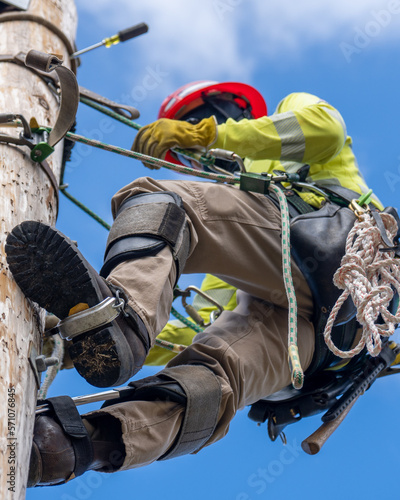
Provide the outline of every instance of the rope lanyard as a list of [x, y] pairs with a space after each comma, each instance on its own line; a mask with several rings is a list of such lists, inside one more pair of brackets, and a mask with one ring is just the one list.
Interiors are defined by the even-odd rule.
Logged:
[[[185, 167], [144, 155], [128, 150], [97, 141], [89, 139], [79, 135], [68, 132], [65, 137], [69, 140], [112, 152], [132, 158], [145, 161], [155, 166], [168, 168], [177, 172], [204, 178], [218, 182], [226, 182], [232, 184], [239, 183], [238, 178], [227, 175], [222, 175], [205, 172], [200, 171], [189, 167]], [[126, 117], [81, 95], [80, 98], [81, 102], [114, 119], [136, 130], [140, 129], [142, 126]], [[60, 187], [60, 191], [74, 204], [106, 229], [110, 230], [111, 226], [98, 215], [72, 195], [67, 190], [68, 184], [64, 183], [64, 168], [61, 173]], [[207, 157], [190, 151], [177, 148], [173, 150], [184, 155], [207, 166], [213, 165], [215, 159], [212, 157]], [[51, 127], [39, 127], [43, 130], [51, 131]]]
[[274, 192], [278, 198], [281, 212], [282, 236], [282, 261], [283, 277], [288, 303], [288, 353], [289, 365], [291, 372], [291, 376], [292, 386], [296, 389], [301, 389], [304, 382], [304, 374], [301, 366], [297, 343], [297, 302], [293, 282], [291, 270], [290, 235], [290, 223], [288, 206], [286, 198], [282, 190], [277, 185], [271, 184], [270, 187]]
[[[164, 167], [182, 174], [187, 174], [220, 182], [231, 184], [238, 184], [240, 181], [238, 177], [221, 174], [217, 174], [212, 172], [206, 172], [202, 170], [197, 170], [193, 168], [177, 164], [156, 158], [117, 146], [112, 145], [76, 134], [68, 132], [65, 137], [70, 140], [111, 152], [127, 157], [139, 160], [157, 167]], [[43, 127], [45, 130], [50, 131], [51, 127]]]
[[[324, 333], [325, 341], [331, 351], [337, 356], [343, 358], [351, 358], [358, 354], [366, 346], [371, 356], [376, 356], [380, 353], [382, 348], [381, 337], [389, 337], [394, 333], [396, 326], [400, 321], [400, 305], [397, 305], [397, 310], [395, 314], [390, 313], [390, 306], [394, 296], [394, 289], [400, 296], [400, 264], [393, 251], [382, 251], [382, 235], [372, 214], [367, 210], [357, 214], [357, 219], [346, 240], [346, 253], [342, 259], [340, 268], [334, 273], [333, 282], [338, 288], [344, 290], [338, 299], [331, 312]], [[331, 331], [339, 309], [350, 295], [357, 310], [357, 320], [363, 327], [362, 337], [357, 345], [349, 351], [342, 351], [335, 346], [331, 338]], [[397, 234], [397, 223], [392, 215], [382, 212], [380, 214], [386, 233], [392, 243]]]

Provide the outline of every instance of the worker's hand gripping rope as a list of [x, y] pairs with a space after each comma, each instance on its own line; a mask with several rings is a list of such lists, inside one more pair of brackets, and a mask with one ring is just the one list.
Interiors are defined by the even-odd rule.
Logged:
[[[394, 333], [396, 326], [400, 321], [400, 309], [399, 304], [394, 315], [389, 310], [395, 291], [400, 295], [400, 268], [399, 261], [394, 258], [394, 252], [381, 251], [382, 246], [382, 236], [373, 216], [369, 211], [356, 212], [357, 219], [346, 240], [346, 253], [341, 262], [341, 266], [334, 275], [333, 280], [337, 287], [344, 290], [331, 311], [324, 333], [325, 342], [331, 351], [337, 356], [344, 358], [350, 358], [359, 353], [366, 346], [372, 356], [378, 355], [382, 349], [381, 336], [388, 337]], [[331, 331], [337, 314], [340, 308], [350, 295], [357, 309], [357, 320], [363, 327], [362, 337], [356, 347], [348, 351], [342, 351], [335, 346], [331, 338]], [[380, 215], [390, 242], [397, 236], [397, 224], [393, 216], [382, 212]], [[382, 324], [376, 324], [381, 317]]]

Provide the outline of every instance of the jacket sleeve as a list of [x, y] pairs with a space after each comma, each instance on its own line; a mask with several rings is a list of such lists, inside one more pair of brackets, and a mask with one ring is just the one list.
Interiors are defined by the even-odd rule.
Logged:
[[225, 123], [218, 126], [218, 138], [213, 147], [234, 151], [242, 157], [253, 160], [268, 159], [272, 160], [293, 161], [301, 163], [326, 163], [337, 155], [341, 150], [347, 137], [346, 126], [339, 112], [328, 103], [313, 95], [305, 93], [293, 93], [281, 101], [273, 115], [251, 120], [245, 119], [237, 122], [229, 118]]
[[[226, 310], [233, 310], [236, 306], [236, 288], [213, 276], [208, 274], [204, 279], [200, 289], [210, 296]], [[185, 326], [180, 320], [171, 320], [164, 328], [157, 338], [173, 343], [187, 346], [191, 344], [196, 332], [192, 329]], [[150, 351], [146, 359], [145, 365], [155, 366], [164, 365], [173, 358], [176, 354], [164, 348], [155, 345]], [[213, 305], [201, 296], [196, 294], [192, 302], [193, 306], [200, 315], [206, 324], [210, 321], [210, 316], [213, 311], [217, 310], [217, 307]]]

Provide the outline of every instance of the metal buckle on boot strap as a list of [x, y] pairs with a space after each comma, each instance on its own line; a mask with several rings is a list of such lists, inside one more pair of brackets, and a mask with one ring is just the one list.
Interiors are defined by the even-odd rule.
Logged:
[[97, 305], [68, 317], [61, 321], [58, 325], [59, 333], [62, 338], [66, 340], [71, 340], [75, 337], [82, 334], [105, 326], [113, 321], [123, 310], [125, 305], [125, 301], [119, 298], [109, 297]]

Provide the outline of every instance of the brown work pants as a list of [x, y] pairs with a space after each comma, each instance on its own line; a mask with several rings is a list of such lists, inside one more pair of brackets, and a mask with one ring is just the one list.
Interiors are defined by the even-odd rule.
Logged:
[[[167, 365], [201, 364], [212, 370], [221, 384], [222, 394], [217, 426], [206, 446], [218, 440], [228, 432], [229, 425], [237, 410], [279, 390], [290, 384], [287, 343], [288, 323], [287, 301], [282, 275], [282, 260], [280, 235], [281, 225], [280, 212], [269, 198], [259, 194], [244, 192], [235, 187], [207, 182], [157, 181], [150, 178], [141, 178], [117, 192], [112, 201], [113, 215], [125, 199], [136, 194], [171, 190], [181, 196], [187, 216], [191, 238], [190, 250], [184, 273], [211, 273], [237, 287], [238, 305], [234, 311], [226, 311], [210, 326], [194, 338], [194, 343]], [[119, 419], [126, 451], [126, 457], [121, 469], [128, 469], [151, 463], [163, 455], [174, 441], [179, 431], [185, 409], [177, 403], [156, 401], [135, 401], [116, 404], [92, 414], [99, 417], [105, 413]], [[113, 270], [108, 279], [114, 284], [123, 288], [129, 296], [129, 303], [143, 320], [153, 341], [169, 319], [176, 273], [171, 251], [167, 246], [157, 255], [129, 261], [121, 264]], [[292, 271], [298, 305], [298, 340], [301, 362], [304, 370], [310, 365], [314, 350], [314, 331], [311, 320], [313, 305], [310, 290], [298, 267], [292, 262]]]

